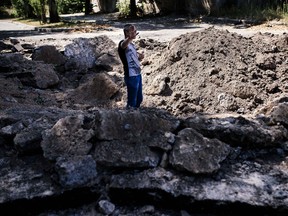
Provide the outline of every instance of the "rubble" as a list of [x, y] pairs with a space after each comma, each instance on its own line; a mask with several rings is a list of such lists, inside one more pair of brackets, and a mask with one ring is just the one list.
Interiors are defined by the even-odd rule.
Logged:
[[[251, 37], [247, 37], [226, 31], [209, 28], [198, 32], [184, 34], [166, 43], [149, 39], [140, 39], [136, 43], [139, 49], [145, 50], [146, 59], [143, 63], [144, 106], [137, 110], [124, 110], [126, 97], [122, 68], [116, 52], [117, 45], [106, 36], [87, 39], [81, 38], [65, 42], [64, 51], [50, 45], [31, 46], [23, 45], [21, 50], [15, 50], [12, 41], [1, 42], [0, 67], [1, 98], [0, 111], [0, 162], [1, 170], [0, 209], [19, 214], [22, 210], [11, 205], [31, 207], [27, 214], [40, 215], [65, 215], [69, 214], [86, 215], [152, 215], [225, 214], [242, 215], [255, 209], [259, 214], [286, 215], [288, 211], [287, 170], [287, 137], [287, 56], [288, 52], [287, 35], [257, 34]], [[235, 213], [234, 206], [240, 207], [241, 211]], [[56, 208], [59, 201], [64, 208]], [[52, 205], [44, 204], [47, 199]], [[38, 208], [31, 208], [36, 203]]]

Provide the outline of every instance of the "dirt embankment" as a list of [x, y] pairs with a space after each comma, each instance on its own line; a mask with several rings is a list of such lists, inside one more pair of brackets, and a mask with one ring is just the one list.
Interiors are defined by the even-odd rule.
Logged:
[[[146, 88], [146, 104], [152, 101], [159, 107], [164, 108], [176, 114], [185, 114], [195, 111], [213, 113], [231, 112], [245, 114], [250, 114], [267, 102], [279, 96], [288, 92], [287, 80], [288, 46], [288, 36], [285, 34], [279, 35], [258, 33], [250, 37], [245, 37], [238, 34], [223, 30], [218, 30], [214, 28], [209, 28], [197, 32], [184, 34], [170, 41], [167, 47], [158, 51], [150, 56], [148, 62], [152, 64], [144, 67], [144, 85]], [[152, 46], [151, 52], [156, 49]], [[148, 45], [150, 41], [146, 41]]]
[[[188, 33], [178, 34], [171, 40], [167, 41], [167, 35], [172, 29], [167, 29], [166, 35], [162, 34], [165, 39], [161, 41], [153, 39], [153, 35], [142, 37], [135, 42], [140, 50], [144, 50], [146, 58], [143, 62], [144, 107], [155, 107], [167, 110], [176, 115], [188, 115], [194, 112], [221, 113], [230, 112], [244, 114], [250, 114], [271, 100], [288, 92], [287, 80], [288, 46], [287, 34], [257, 33], [250, 36], [239, 34], [219, 27], [214, 27], [194, 29]], [[2, 86], [6, 86], [0, 93], [2, 100], [10, 106], [22, 104], [69, 107], [69, 103], [65, 99], [66, 89], [61, 85], [60, 89], [56, 86], [51, 90], [43, 90], [27, 88], [14, 76], [1, 76]], [[107, 102], [107, 107], [125, 107], [126, 95], [123, 81], [122, 64], [114, 65], [113, 74], [113, 81], [117, 80], [120, 90], [118, 96]], [[71, 38], [54, 38], [46, 35], [47, 39], [39, 39], [39, 36], [27, 38], [19, 38], [22, 45], [29, 42], [35, 47], [46, 44], [50, 44], [60, 47], [71, 42]], [[59, 77], [65, 78], [66, 81], [61, 80], [60, 84], [69, 80], [78, 86], [81, 74], [87, 77], [82, 71], [75, 76], [76, 81], [71, 80], [75, 74], [71, 76], [71, 72], [66, 72], [67, 77], [61, 72]], [[121, 33], [114, 29], [103, 34], [111, 35], [115, 39], [115, 31], [118, 38], [122, 38], [122, 29]], [[139, 28], [143, 34], [145, 26], [139, 23]], [[83, 37], [85, 35], [78, 32], [75, 36]], [[89, 77], [95, 71], [89, 71]], [[154, 31], [161, 31], [166, 29], [162, 28]], [[145, 34], [149, 34], [147, 28]], [[75, 108], [74, 103], [71, 108]], [[115, 50], [117, 45], [115, 42]], [[251, 31], [251, 28], [246, 30]]]

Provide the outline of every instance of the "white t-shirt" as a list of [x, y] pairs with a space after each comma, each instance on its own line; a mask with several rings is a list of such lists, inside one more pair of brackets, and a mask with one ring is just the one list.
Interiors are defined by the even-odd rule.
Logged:
[[129, 76], [136, 76], [140, 74], [141, 72], [140, 62], [139, 61], [137, 52], [135, 46], [131, 43], [130, 42], [125, 51], [125, 52], [128, 64], [129, 72]]

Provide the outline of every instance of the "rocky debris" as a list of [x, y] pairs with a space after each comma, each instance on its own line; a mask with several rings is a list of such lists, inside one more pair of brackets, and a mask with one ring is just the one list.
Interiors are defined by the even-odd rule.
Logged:
[[99, 201], [99, 208], [102, 213], [106, 215], [109, 215], [113, 213], [115, 209], [115, 205], [107, 200], [103, 200]]
[[53, 86], [57, 85], [59, 82], [59, 78], [55, 71], [53, 66], [48, 64], [44, 64], [40, 62], [32, 62], [26, 59], [20, 54], [7, 54], [0, 56], [0, 66], [3, 70], [1, 74], [7, 77], [15, 77], [19, 79], [22, 85], [30, 86], [42, 89], [46, 89]]
[[[268, 115], [264, 118], [256, 120], [252, 120], [248, 118], [241, 116], [228, 116], [226, 117], [224, 116], [220, 118], [216, 115], [206, 116], [208, 115], [196, 115], [187, 119], [184, 124], [187, 127], [193, 128], [208, 137], [212, 138], [216, 138], [224, 142], [230, 143], [231, 145], [240, 146], [244, 148], [257, 148], [260, 146], [262, 147], [277, 146], [286, 141], [287, 134], [287, 128], [282, 125], [273, 125], [269, 124]], [[278, 104], [277, 109], [281, 109], [282, 104]], [[264, 123], [265, 121], [264, 125], [268, 124], [267, 126], [258, 126]]]
[[[59, 196], [64, 193], [82, 188], [87, 188], [91, 196], [98, 196], [102, 201], [105, 196], [109, 203], [99, 202], [100, 208], [99, 212], [107, 211], [111, 212], [123, 211], [117, 201], [117, 194], [127, 195], [140, 193], [155, 201], [164, 193], [168, 197], [184, 202], [186, 206], [192, 205], [196, 202], [220, 202], [226, 205], [237, 202], [249, 206], [271, 208], [277, 213], [277, 209], [287, 211], [287, 196], [285, 183], [288, 177], [286, 156], [288, 135], [284, 126], [279, 122], [278, 126], [284, 134], [277, 142], [266, 145], [265, 136], [260, 136], [256, 133], [249, 134], [251, 140], [259, 140], [257, 147], [246, 145], [246, 138], [234, 143], [235, 137], [241, 137], [243, 124], [238, 124], [244, 121], [244, 127], [266, 132], [268, 134], [274, 134], [274, 125], [268, 125], [263, 121], [241, 117], [227, 116], [204, 116], [195, 114], [194, 118], [181, 119], [160, 110], [146, 109], [139, 111], [115, 110], [73, 111], [49, 108], [38, 110], [27, 108], [13, 109], [1, 111], [0, 125], [1, 171], [1, 187], [0, 198], [2, 207], [7, 202], [15, 202], [22, 199], [38, 199]], [[220, 141], [221, 137], [208, 137], [205, 128], [220, 128], [225, 125], [225, 129], [216, 130], [215, 134], [223, 132], [226, 142]], [[214, 126], [201, 126], [199, 119], [203, 119], [207, 122], [213, 122]], [[23, 136], [28, 131], [32, 131], [31, 136]], [[198, 133], [194, 128], [199, 125]], [[274, 107], [282, 107], [280, 103]], [[255, 129], [255, 121], [259, 123]], [[19, 142], [24, 144], [19, 148]], [[36, 142], [39, 148], [34, 148]], [[183, 201], [181, 197], [188, 198]], [[185, 208], [188, 212], [192, 209]], [[198, 118], [198, 122], [192, 121]]]
[[115, 82], [109, 74], [105, 73], [98, 73], [88, 78], [91, 79], [81, 84], [77, 88], [72, 90], [67, 93], [66, 100], [70, 100], [72, 103], [85, 104], [94, 105], [99, 103], [100, 102], [107, 104], [111, 101], [111, 98], [116, 95], [119, 91], [120, 90], [120, 86], [115, 83]]
[[59, 176], [59, 180], [58, 180], [61, 186], [65, 188], [74, 188], [86, 186], [93, 184], [96, 179], [97, 175], [96, 163], [94, 159], [90, 155], [78, 156], [73, 157], [73, 154], [69, 154], [69, 157], [61, 156], [57, 158], [55, 165], [55, 170], [58, 176]]
[[52, 64], [56, 66], [60, 66], [65, 64], [66, 60], [65, 56], [57, 50], [55, 46], [47, 45], [48, 46], [42, 45], [44, 46], [40, 46], [33, 50], [33, 54], [31, 55], [31, 59], [35, 61], [42, 61], [47, 64]]
[[185, 170], [192, 173], [197, 174], [201, 173], [202, 174], [208, 173], [212, 173], [220, 168], [220, 163], [229, 155], [230, 151], [229, 146], [216, 139], [208, 139], [204, 137], [191, 128], [187, 128], [180, 131], [177, 136], [175, 141], [175, 145], [172, 150], [169, 162], [174, 168], [181, 170]]
[[[116, 57], [117, 56], [115, 47], [115, 43], [111, 40], [105, 35], [93, 38], [77, 38], [72, 41], [72, 43], [65, 46], [64, 55], [69, 58], [66, 64], [66, 70], [69, 69], [86, 69], [93, 68], [97, 62], [97, 66], [101, 66], [101, 62], [103, 62], [103, 58], [107, 60], [113, 58], [113, 61], [119, 64], [120, 63]], [[112, 60], [104, 62], [104, 67], [108, 65], [112, 66], [110, 61]], [[110, 53], [110, 58], [104, 58], [103, 55], [106, 55]]]
[[12, 50], [13, 46], [10, 44], [8, 44], [2, 41], [0, 41], [0, 49], [1, 51], [6, 50]]
[[[187, 116], [194, 112], [217, 113], [226, 113], [251, 114], [273, 99], [287, 93], [286, 75], [287, 69], [287, 35], [259, 34], [250, 37], [246, 37], [227, 31], [210, 28], [201, 31], [185, 34], [173, 39], [169, 43], [156, 41], [152, 39], [139, 39], [136, 43], [140, 51], [144, 51], [146, 58], [142, 63], [143, 67], [144, 101], [143, 106], [150, 107], [156, 107], [167, 110], [177, 116]], [[33, 91], [41, 99], [61, 107], [85, 107], [93, 105], [105, 107], [123, 107], [126, 99], [122, 68], [116, 50], [117, 45], [105, 35], [94, 38], [78, 38], [69, 42], [65, 41], [63, 50], [59, 50], [46, 45], [37, 47], [30, 56], [25, 54], [28, 59], [37, 59], [43, 62], [21, 60], [12, 53], [11, 57], [19, 59], [17, 65], [11, 63], [6, 66], [6, 61], [11, 62], [5, 53], [1, 55], [3, 64], [1, 67], [3, 72], [13, 71], [10, 75], [20, 80], [22, 85], [31, 85], [42, 88], [55, 88], [61, 91], [51, 91], [49, 95], [58, 94], [46, 100], [47, 95]], [[26, 68], [31, 68], [35, 64], [42, 65], [47, 71], [50, 66], [42, 61], [53, 65], [59, 80], [51, 78], [52, 69], [48, 71], [50, 82], [44, 80], [40, 83], [41, 76], [29, 72], [31, 79], [23, 71], [16, 73], [17, 67], [21, 63]], [[45, 58], [51, 50], [60, 62], [53, 62], [51, 58]], [[14, 96], [8, 97], [11, 93], [4, 96], [10, 101], [19, 101]], [[96, 77], [96, 73], [107, 73], [106, 78], [103, 74]], [[15, 94], [21, 93], [15, 88]], [[101, 80], [107, 82], [100, 85]], [[104, 94], [104, 90], [111, 93]], [[84, 99], [79, 95], [86, 95]], [[52, 98], [59, 98], [57, 102]], [[70, 90], [79, 87], [78, 90]], [[25, 75], [25, 80], [21, 75]]]
[[[1, 90], [1, 97], [6, 103], [2, 104], [3, 108], [7, 106], [22, 106], [20, 104], [57, 106], [61, 107], [86, 106], [85, 103], [89, 106], [97, 104], [97, 106], [114, 106], [109, 104], [109, 100], [114, 97], [118, 101], [122, 94], [120, 90], [123, 84], [122, 78], [114, 74], [104, 73], [100, 73], [113, 70], [114, 66], [119, 66], [119, 60], [116, 56], [116, 50], [114, 42], [106, 36], [94, 38], [88, 39], [80, 38], [64, 47], [65, 51], [62, 51], [51, 45], [42, 45], [38, 47], [26, 46], [27, 48], [31, 48], [33, 52], [13, 53], [9, 52], [10, 47], [8, 42], [5, 48], [7, 52], [3, 52], [0, 56], [1, 81], [6, 88]], [[87, 54], [86, 47], [90, 48], [93, 55], [89, 53], [89, 59], [82, 55]], [[106, 47], [107, 43], [111, 45]]]
[[[48, 44], [39, 47], [15, 41], [1, 43], [0, 66], [1, 99], [0, 110], [0, 209], [7, 209], [11, 212], [21, 213], [12, 204], [19, 205], [25, 200], [25, 206], [44, 203], [28, 213], [47, 215], [51, 214], [106, 215], [166, 215], [202, 213], [213, 214], [213, 210], [239, 205], [243, 209], [257, 209], [262, 214], [269, 212], [273, 215], [287, 214], [287, 154], [288, 150], [287, 113], [287, 35], [259, 34], [248, 38], [226, 31], [210, 28], [205, 30], [179, 36], [167, 44], [150, 39], [141, 39], [135, 44], [145, 52], [146, 58], [143, 62], [144, 99], [143, 108], [136, 110], [123, 110], [126, 99], [122, 68], [116, 53], [116, 44], [106, 36], [88, 39], [80, 38], [65, 44], [63, 51]], [[68, 205], [61, 209], [54, 208], [60, 199], [62, 204], [67, 200]], [[16, 51], [14, 44], [22, 45], [23, 49]], [[47, 207], [46, 200], [54, 204]], [[207, 205], [214, 209], [208, 212]], [[77, 205], [70, 200], [75, 198]]]
[[[94, 131], [90, 130], [85, 130], [84, 120], [84, 116], [80, 114], [81, 115], [75, 116], [69, 116], [59, 120], [50, 130], [46, 130], [43, 134], [43, 141], [41, 142], [41, 146], [43, 150], [44, 156], [45, 157], [51, 160], [55, 160], [61, 156], [65, 157], [66, 155], [71, 156], [75, 155], [80, 156], [88, 154], [92, 147], [92, 145], [89, 141], [93, 136]], [[78, 129], [84, 127], [81, 131]]]

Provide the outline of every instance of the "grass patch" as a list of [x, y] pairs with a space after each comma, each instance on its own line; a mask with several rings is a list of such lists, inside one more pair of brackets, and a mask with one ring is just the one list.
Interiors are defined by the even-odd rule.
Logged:
[[279, 8], [275, 9], [271, 8], [266, 8], [264, 9], [256, 6], [251, 5], [247, 5], [247, 6], [239, 8], [240, 7], [231, 7], [227, 9], [223, 8], [212, 15], [220, 17], [226, 17], [234, 19], [242, 19], [251, 20], [259, 22], [266, 22], [274, 20], [280, 20], [288, 25], [288, 6], [284, 5], [284, 8]]
[[29, 19], [22, 19], [18, 18], [13, 20], [20, 22], [40, 28], [58, 28], [67, 29], [70, 33], [75, 32], [81, 32], [86, 33], [95, 31], [100, 30], [106, 30], [110, 28], [110, 26], [108, 25], [97, 24], [96, 22], [80, 22], [79, 20], [74, 22], [73, 21], [69, 22], [63, 22], [42, 24], [37, 20]]
[[258, 21], [265, 21], [275, 19], [280, 19], [281, 17], [281, 15], [280, 15], [274, 11], [269, 9], [264, 10], [247, 7], [244, 9], [233, 7], [231, 8], [222, 10], [217, 13], [216, 16], [224, 16], [235, 19], [246, 19]]
[[46, 27], [44, 28], [53, 27], [65, 27], [67, 24], [63, 22], [53, 23], [46, 23], [44, 24], [39, 21], [41, 20], [29, 19], [19, 18], [15, 18], [12, 20], [19, 22], [29, 25], [31, 25], [37, 27]]

